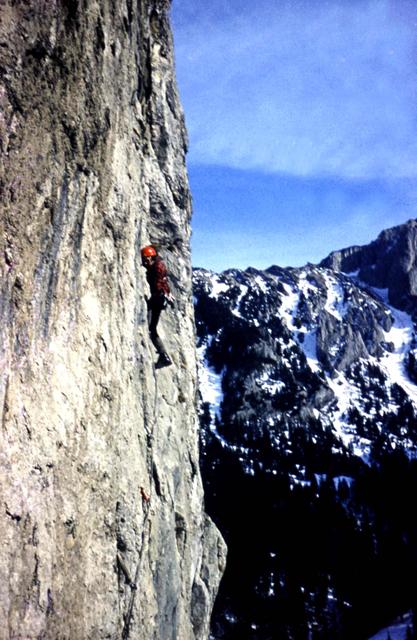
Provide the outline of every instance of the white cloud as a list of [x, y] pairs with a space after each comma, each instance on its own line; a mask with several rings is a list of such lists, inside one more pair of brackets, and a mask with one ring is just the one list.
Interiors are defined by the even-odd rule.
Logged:
[[177, 0], [174, 7], [177, 70], [190, 138], [190, 163], [207, 163], [288, 173], [296, 176], [332, 175], [348, 178], [417, 176], [417, 77], [414, 51], [416, 43], [414, 18], [403, 3], [401, 13], [395, 10], [396, 3], [385, 0], [342, 2], [308, 2], [292, 1], [247, 3], [239, 0], [210, 3], [211, 10], [193, 9], [186, 1]]

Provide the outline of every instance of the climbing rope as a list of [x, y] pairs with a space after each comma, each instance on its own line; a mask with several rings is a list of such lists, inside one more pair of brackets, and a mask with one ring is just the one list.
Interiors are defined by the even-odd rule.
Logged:
[[[135, 574], [132, 580], [125, 564], [118, 554], [118, 563], [123, 573], [131, 588], [131, 592], [124, 625], [122, 632], [122, 640], [128, 640], [132, 621], [134, 604], [138, 587], [138, 582], [141, 570], [146, 540], [146, 533], [150, 536], [152, 522], [151, 521], [151, 511], [150, 507], [152, 498], [153, 464], [152, 447], [157, 426], [158, 392], [158, 385], [155, 367], [153, 364], [153, 375], [155, 383], [153, 417], [150, 430], [145, 428], [147, 436], [147, 465], [149, 480], [150, 493], [148, 496], [143, 487], [140, 488], [145, 514], [143, 522], [143, 526], [138, 561], [136, 567]], [[144, 406], [145, 393], [143, 391], [142, 396]]]
[[141, 568], [147, 528], [149, 523], [149, 535], [151, 528], [151, 522], [149, 518], [150, 509], [148, 505], [145, 515], [142, 533], [141, 547], [134, 577], [133, 582], [130, 581], [131, 593], [128, 608], [122, 633], [122, 639], [127, 640], [129, 636], [132, 618], [135, 599], [137, 591], [137, 586]]

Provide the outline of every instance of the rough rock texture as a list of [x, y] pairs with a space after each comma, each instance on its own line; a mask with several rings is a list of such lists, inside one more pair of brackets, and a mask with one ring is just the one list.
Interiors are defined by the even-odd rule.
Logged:
[[326, 259], [322, 261], [321, 265], [338, 271], [351, 272], [357, 272], [360, 279], [373, 287], [388, 288], [389, 300], [396, 307], [415, 313], [417, 309], [417, 220], [409, 220], [407, 223], [382, 231], [376, 240], [367, 245], [350, 247], [339, 251], [332, 252]]
[[[167, 13], [170, 4], [163, 0], [0, 0], [0, 192], [0, 419], [1, 429], [0, 472], [0, 639], [98, 640], [103, 638], [180, 639], [207, 638], [211, 608], [224, 563], [224, 543], [204, 511], [199, 467], [196, 410], [196, 374], [189, 246], [190, 199], [184, 161], [187, 142], [172, 66], [172, 44]], [[161, 331], [175, 365], [156, 372], [146, 319], [147, 284], [137, 249], [149, 240], [158, 244], [169, 268], [176, 304], [161, 319]]]

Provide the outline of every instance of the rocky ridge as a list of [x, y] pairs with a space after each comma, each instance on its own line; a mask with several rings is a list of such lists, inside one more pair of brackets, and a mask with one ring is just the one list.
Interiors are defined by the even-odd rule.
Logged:
[[[204, 512], [199, 463], [196, 405], [196, 371], [190, 261], [190, 199], [185, 166], [187, 139], [176, 88], [167, 1], [64, 0], [15, 2], [7, 0], [0, 2], [0, 250], [0, 314], [1, 534], [0, 638], [99, 640], [106, 638], [203, 640], [208, 634], [211, 609], [225, 561], [225, 549], [221, 536]], [[150, 240], [158, 245], [170, 271], [176, 308], [166, 311], [160, 327], [174, 362], [171, 368], [156, 372], [146, 319], [147, 286], [139, 255], [139, 247]]]
[[351, 273], [356, 272], [360, 280], [374, 287], [387, 289], [389, 302], [396, 307], [414, 314], [417, 308], [417, 259], [417, 220], [412, 219], [401, 225], [382, 231], [376, 240], [367, 245], [350, 247], [342, 250], [333, 252], [321, 262], [321, 266], [328, 267], [337, 271]]

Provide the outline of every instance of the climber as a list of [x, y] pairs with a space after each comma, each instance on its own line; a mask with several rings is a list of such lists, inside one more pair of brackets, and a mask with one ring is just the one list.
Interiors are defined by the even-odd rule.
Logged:
[[157, 327], [161, 312], [169, 304], [173, 304], [173, 299], [168, 282], [166, 267], [156, 250], [151, 244], [142, 248], [141, 253], [143, 265], [146, 269], [147, 280], [149, 284], [151, 296], [147, 302], [148, 308], [148, 319], [150, 335], [152, 341], [159, 356], [159, 358], [155, 366], [159, 368], [171, 365], [172, 363], [157, 332]]

